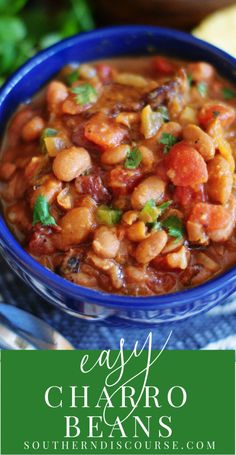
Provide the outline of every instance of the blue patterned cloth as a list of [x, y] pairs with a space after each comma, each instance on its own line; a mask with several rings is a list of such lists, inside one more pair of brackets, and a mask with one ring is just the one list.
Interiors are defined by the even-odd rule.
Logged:
[[152, 331], [153, 335], [153, 348], [158, 349], [162, 347], [171, 331], [172, 333], [168, 346], [169, 349], [195, 349], [210, 348], [225, 349], [230, 348], [236, 350], [236, 303], [236, 297], [233, 297], [224, 304], [220, 305], [209, 312], [181, 322], [165, 324], [161, 324], [151, 328], [147, 326], [140, 328], [133, 326], [125, 326], [121, 328], [110, 324], [106, 321], [93, 323], [80, 320], [58, 310], [41, 298], [32, 290], [27, 287], [9, 268], [2, 258], [0, 261], [0, 301], [17, 306], [41, 318], [61, 333], [78, 349], [119, 349], [119, 342], [122, 337], [125, 339], [125, 345], [126, 349], [132, 349], [136, 340], [144, 342], [149, 332]]

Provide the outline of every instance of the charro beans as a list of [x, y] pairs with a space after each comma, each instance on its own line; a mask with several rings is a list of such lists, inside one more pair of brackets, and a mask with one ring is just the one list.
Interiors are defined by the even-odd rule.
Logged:
[[221, 78], [214, 67], [206, 62], [187, 63], [161, 56], [150, 57], [67, 65], [36, 98], [21, 106], [10, 122], [3, 139], [0, 163], [0, 196], [6, 220], [16, 236], [30, 254], [44, 266], [75, 284], [104, 292], [136, 296], [150, 296], [179, 291], [206, 281], [236, 263], [235, 233], [236, 219], [235, 129], [236, 115], [235, 88]]

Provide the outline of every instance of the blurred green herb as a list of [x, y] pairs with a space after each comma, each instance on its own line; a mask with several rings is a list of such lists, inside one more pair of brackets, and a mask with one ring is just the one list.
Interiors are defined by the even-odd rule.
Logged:
[[232, 89], [228, 87], [224, 87], [222, 90], [222, 93], [225, 100], [229, 100], [236, 97], [236, 93], [235, 90]]
[[197, 85], [197, 89], [199, 93], [202, 97], [205, 97], [207, 93], [207, 84], [204, 82], [199, 82]]
[[140, 164], [142, 160], [142, 154], [139, 148], [138, 147], [134, 147], [134, 148], [130, 150], [124, 163], [124, 168], [129, 169], [136, 169]]
[[90, 9], [86, 0], [60, 0], [55, 8], [55, 0], [47, 0], [38, 2], [31, 0], [0, 0], [0, 85], [15, 70], [36, 52], [55, 43], [64, 38], [80, 32], [92, 29], [94, 25]]
[[176, 137], [169, 133], [162, 133], [162, 135], [158, 142], [164, 145], [163, 149], [163, 153], [166, 154], [168, 154], [169, 151], [172, 147], [174, 145], [178, 142], [178, 139]]
[[84, 105], [92, 103], [96, 101], [97, 97], [97, 92], [93, 86], [88, 83], [84, 83], [80, 85], [72, 88], [71, 89], [70, 91], [74, 94], [75, 94], [75, 100], [77, 104]]

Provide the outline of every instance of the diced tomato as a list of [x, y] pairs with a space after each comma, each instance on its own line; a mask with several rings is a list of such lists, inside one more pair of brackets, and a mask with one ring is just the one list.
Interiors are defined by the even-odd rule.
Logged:
[[75, 187], [79, 194], [90, 194], [96, 202], [104, 203], [105, 204], [109, 202], [111, 198], [110, 194], [106, 188], [103, 184], [101, 177], [97, 175], [89, 175], [87, 176], [82, 176], [78, 177], [75, 181]]
[[190, 221], [200, 224], [205, 227], [208, 231], [225, 228], [231, 221], [231, 213], [224, 207], [220, 205], [215, 205], [207, 203], [197, 203], [194, 207], [189, 218], [189, 222]]
[[222, 126], [227, 127], [228, 127], [232, 124], [235, 119], [235, 109], [232, 107], [223, 103], [218, 103], [210, 101], [210, 102], [205, 104], [201, 109], [198, 115], [198, 119], [200, 124], [203, 128], [207, 127], [211, 121], [217, 118], [221, 122]]
[[112, 188], [113, 191], [119, 194], [126, 194], [131, 191], [133, 190], [136, 185], [140, 180], [142, 175], [139, 169], [129, 170], [130, 169], [125, 169], [121, 166], [117, 166], [117, 167], [111, 170], [110, 173], [109, 177], [108, 186]]
[[182, 207], [188, 210], [192, 207], [192, 205], [197, 203], [198, 202], [204, 202], [205, 200], [204, 186], [200, 184], [196, 191], [196, 189], [191, 187], [186, 186], [186, 187], [177, 186], [175, 189], [174, 195], [173, 196], [173, 200]]
[[109, 65], [104, 63], [99, 63], [97, 64], [96, 65], [97, 73], [99, 77], [103, 83], [107, 83], [111, 81], [114, 72], [113, 68]]
[[155, 71], [168, 75], [173, 73], [176, 69], [176, 67], [173, 62], [172, 62], [165, 57], [162, 56], [158, 56], [153, 59], [153, 67]]
[[167, 170], [167, 174], [171, 181], [177, 186], [191, 186], [200, 184], [205, 183], [208, 179], [208, 173], [206, 164], [203, 158], [198, 151], [184, 141], [181, 141], [173, 146], [170, 151], [166, 159]]
[[118, 146], [124, 138], [128, 131], [122, 126], [118, 124], [112, 119], [108, 118], [105, 114], [100, 113], [92, 116], [85, 125], [84, 136], [89, 140], [97, 144], [103, 148], [114, 147]]
[[169, 180], [168, 175], [167, 177], [166, 170], [165, 162], [164, 160], [159, 163], [158, 164], [157, 168], [156, 169], [156, 175], [162, 180], [167, 183]]

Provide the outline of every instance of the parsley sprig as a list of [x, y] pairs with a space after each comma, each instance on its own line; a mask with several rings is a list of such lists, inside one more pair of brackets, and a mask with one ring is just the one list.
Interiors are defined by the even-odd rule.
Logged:
[[172, 134], [166, 133], [162, 133], [162, 135], [160, 139], [159, 138], [159, 143], [164, 145], [163, 152], [165, 154], [167, 154], [173, 145], [175, 145], [178, 141], [178, 139], [174, 136]]
[[142, 154], [139, 148], [137, 147], [135, 147], [129, 151], [127, 155], [126, 159], [124, 163], [124, 168], [129, 169], [136, 169], [140, 164], [142, 160]]
[[175, 215], [171, 215], [165, 219], [161, 222], [162, 227], [166, 228], [168, 232], [168, 233], [171, 237], [175, 237], [177, 242], [180, 238], [181, 240], [184, 234], [184, 226], [183, 222], [180, 218]]
[[76, 95], [75, 96], [75, 100], [77, 104], [83, 105], [90, 104], [96, 102], [97, 98], [97, 92], [95, 88], [92, 85], [88, 83], [84, 83], [75, 87], [71, 88], [71, 92]]
[[49, 205], [47, 200], [43, 195], [39, 195], [36, 200], [35, 203], [33, 213], [33, 225], [34, 225], [39, 222], [43, 225], [56, 225], [56, 221], [55, 220], [50, 214], [49, 209]]

